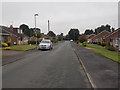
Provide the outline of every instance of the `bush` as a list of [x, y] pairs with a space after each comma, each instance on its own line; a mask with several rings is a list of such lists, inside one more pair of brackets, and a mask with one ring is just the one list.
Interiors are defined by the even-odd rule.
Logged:
[[106, 46], [106, 44], [107, 43], [103, 42], [102, 41], [101, 46], [105, 47], [103, 46]]
[[111, 46], [106, 46], [106, 50], [107, 49], [111, 51], [115, 51], [115, 48]]
[[53, 43], [57, 43], [59, 41], [54, 40], [56, 41], [52, 41]]
[[107, 49], [111, 51], [115, 51], [115, 48], [109, 44], [111, 43], [109, 42], [107, 42], [106, 46], [106, 50]]
[[8, 44], [7, 43], [3, 43], [2, 41], [2, 47], [8, 47]]
[[85, 48], [87, 46], [87, 42], [83, 42], [82, 44]]
[[7, 42], [8, 46], [12, 46], [11, 45], [12, 42], [9, 41]]
[[[28, 44], [36, 44], [36, 41], [34, 40], [30, 41], [28, 41]], [[37, 43], [38, 44], [42, 41], [38, 40]]]
[[98, 45], [101, 45], [101, 42], [97, 42]]
[[6, 47], [3, 49], [7, 50], [11, 50], [13, 48], [9, 47]]
[[82, 43], [88, 40], [84, 38], [80, 38], [79, 40], [81, 44]]

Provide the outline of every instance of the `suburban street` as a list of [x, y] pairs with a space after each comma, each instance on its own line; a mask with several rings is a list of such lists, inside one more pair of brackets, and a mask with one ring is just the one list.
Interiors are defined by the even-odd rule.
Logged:
[[120, 3], [114, 0], [109, 1], [107, 0], [95, 2], [88, 0], [80, 2], [74, 0], [73, 2], [66, 1], [50, 2], [49, 1], [45, 2], [38, 1], [34, 0], [28, 1], [24, 0], [24, 3], [20, 0], [17, 2], [12, 2], [4, 0], [0, 2], [1, 6], [1, 10], [2, 16], [1, 14], [0, 33], [0, 65], [1, 73], [0, 77], [2, 77], [0, 86], [2, 86], [2, 89], [16, 88], [39, 88], [37, 89], [44, 88], [67, 88], [88, 89], [92, 90], [105, 89], [118, 90], [120, 87], [120, 70], [119, 72], [120, 64], [120, 25], [118, 16], [120, 15], [119, 9], [120, 7]]
[[74, 50], [71, 45], [70, 42], [66, 41], [65, 42], [55, 45], [53, 50], [41, 51], [36, 50], [36, 52], [28, 54], [22, 59], [17, 61], [3, 66], [3, 88], [91, 88], [91, 85], [78, 59], [75, 53], [74, 54]]

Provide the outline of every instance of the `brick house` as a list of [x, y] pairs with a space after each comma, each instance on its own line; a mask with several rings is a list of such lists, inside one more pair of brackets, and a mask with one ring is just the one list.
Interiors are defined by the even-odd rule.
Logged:
[[118, 29], [114, 31], [113, 31], [107, 35], [103, 37], [103, 41], [106, 42], [110, 42], [111, 45], [117, 49], [120, 50], [120, 28]]
[[103, 37], [109, 34], [111, 32], [109, 32], [105, 30], [96, 35], [92, 38], [91, 37], [91, 42], [103, 42]]
[[9, 31], [9, 28], [8, 28], [4, 26], [0, 26], [0, 41], [3, 42], [9, 42], [7, 41], [13, 42], [17, 42], [17, 36]]
[[91, 34], [86, 36], [87, 40], [87, 42], [91, 43], [92, 42], [92, 38], [96, 36], [95, 34]]
[[2, 42], [6, 42], [10, 41], [12, 44], [13, 45], [26, 44], [27, 44], [28, 38], [28, 37], [21, 32], [23, 31], [18, 28], [13, 28], [12, 24], [10, 27], [10, 28], [4, 26], [0, 26], [0, 32], [1, 30], [0, 38]]

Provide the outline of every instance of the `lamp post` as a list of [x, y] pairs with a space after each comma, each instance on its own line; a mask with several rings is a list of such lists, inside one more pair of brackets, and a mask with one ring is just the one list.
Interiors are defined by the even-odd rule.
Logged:
[[35, 27], [36, 39], [36, 46], [37, 44], [37, 35], [36, 24], [36, 16], [38, 16], [38, 14], [34, 14], [35, 20]]

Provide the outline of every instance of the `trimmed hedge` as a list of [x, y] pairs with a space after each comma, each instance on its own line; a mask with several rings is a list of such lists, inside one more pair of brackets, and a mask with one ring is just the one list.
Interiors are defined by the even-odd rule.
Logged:
[[[28, 44], [36, 44], [36, 41], [34, 40], [30, 41], [28, 41]], [[42, 41], [38, 40], [37, 43], [38, 44]]]
[[111, 51], [115, 51], [115, 48], [109, 44], [111, 43], [109, 42], [107, 42], [106, 46], [106, 50], [107, 49]]

